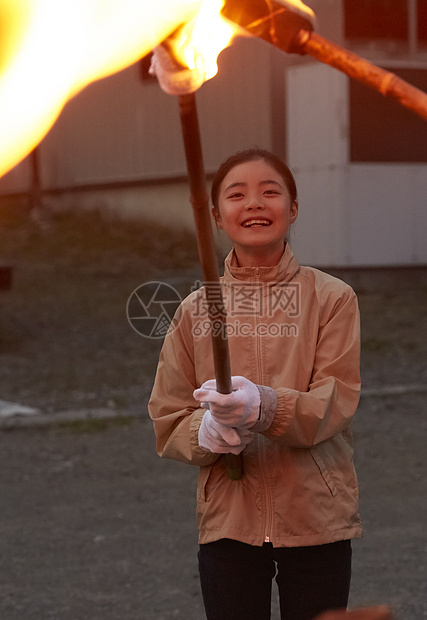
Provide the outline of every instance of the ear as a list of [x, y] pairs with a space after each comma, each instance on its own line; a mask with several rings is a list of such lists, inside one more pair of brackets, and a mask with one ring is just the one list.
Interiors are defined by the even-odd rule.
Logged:
[[294, 201], [292, 204], [290, 209], [291, 221], [292, 225], [296, 220], [298, 215], [299, 204], [298, 206], [298, 201]]
[[218, 209], [214, 207], [213, 206], [211, 210], [217, 229], [223, 229], [223, 227], [221, 217]]

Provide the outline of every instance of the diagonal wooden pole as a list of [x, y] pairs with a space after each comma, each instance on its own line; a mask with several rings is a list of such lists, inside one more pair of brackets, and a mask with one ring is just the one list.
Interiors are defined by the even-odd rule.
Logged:
[[377, 91], [384, 96], [393, 99], [416, 114], [427, 120], [427, 94], [400, 78], [395, 74], [374, 65], [365, 59], [334, 43], [312, 32], [300, 30], [295, 41], [297, 53], [310, 55], [314, 58], [339, 70], [351, 78], [356, 80]]
[[378, 67], [367, 60], [313, 32], [313, 27], [309, 20], [291, 7], [287, 2], [285, 7], [279, 0], [265, 0], [265, 2], [253, 2], [253, 0], [226, 0], [221, 12], [223, 16], [240, 27], [248, 33], [263, 40], [284, 52], [311, 56], [317, 60], [331, 66], [385, 96], [393, 99], [398, 103], [427, 120], [427, 94], [390, 72]]
[[[226, 312], [220, 285], [218, 266], [209, 207], [209, 199], [206, 187], [206, 178], [203, 160], [195, 94], [179, 95], [179, 107], [190, 189], [190, 196], [196, 229], [199, 258], [201, 263], [209, 317], [212, 327], [211, 332], [215, 374], [218, 392], [226, 394], [232, 392], [230, 364], [226, 326]], [[238, 480], [242, 478], [243, 472], [241, 455], [237, 456], [230, 453], [225, 456], [228, 477], [233, 480]]]

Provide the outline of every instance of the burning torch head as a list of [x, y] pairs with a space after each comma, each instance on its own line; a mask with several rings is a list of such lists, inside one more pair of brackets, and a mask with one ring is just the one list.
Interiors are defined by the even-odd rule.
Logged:
[[297, 41], [297, 36], [300, 31], [312, 32], [316, 24], [316, 19], [313, 11], [299, 0], [225, 0], [221, 14], [230, 21], [236, 24], [247, 33], [262, 39], [286, 52], [299, 52], [299, 45]]
[[173, 34], [154, 49], [150, 69], [150, 73], [156, 76], [162, 89], [167, 93], [173, 95], [183, 95], [193, 93], [202, 85], [206, 78], [203, 71], [192, 69], [186, 64], [179, 60], [171, 42], [173, 39]]
[[228, 46], [237, 30], [237, 26], [227, 21], [220, 12], [225, 0], [205, 0], [201, 4], [198, 14], [190, 22], [184, 23], [179, 27], [164, 41], [154, 51], [151, 71], [156, 75], [163, 90], [170, 94], [181, 95], [193, 93], [206, 81], [213, 77], [217, 71], [217, 57], [221, 50]]
[[[180, 95], [193, 93], [207, 80], [214, 76], [217, 68], [208, 67], [206, 61], [215, 49], [215, 58], [223, 48], [228, 46], [234, 35], [259, 37], [287, 52], [298, 51], [296, 42], [298, 33], [302, 31], [311, 32], [315, 24], [315, 17], [311, 9], [298, 0], [214, 0], [203, 2], [198, 16], [190, 23], [184, 24], [153, 50], [153, 58], [150, 72], [155, 74], [163, 90], [169, 94]], [[217, 28], [218, 21], [222, 21], [221, 28]]]

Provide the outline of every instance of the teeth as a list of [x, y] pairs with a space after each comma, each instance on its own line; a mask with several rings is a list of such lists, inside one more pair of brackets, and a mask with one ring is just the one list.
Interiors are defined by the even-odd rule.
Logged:
[[243, 226], [245, 227], [249, 227], [254, 225], [258, 225], [267, 226], [271, 224], [271, 222], [267, 220], [254, 219], [246, 222], [244, 222]]

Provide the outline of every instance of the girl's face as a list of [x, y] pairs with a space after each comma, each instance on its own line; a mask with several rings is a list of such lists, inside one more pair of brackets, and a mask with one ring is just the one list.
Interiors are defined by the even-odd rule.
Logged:
[[278, 263], [284, 251], [285, 238], [291, 224], [297, 219], [298, 207], [297, 202], [292, 202], [289, 192], [280, 173], [262, 159], [239, 164], [232, 168], [224, 178], [219, 189], [218, 212], [214, 212], [217, 226], [225, 231], [233, 244], [239, 265], [244, 266], [270, 266]]

